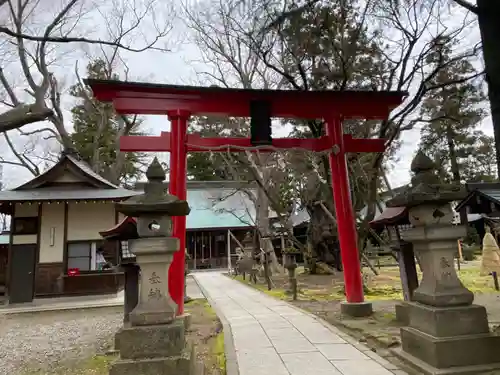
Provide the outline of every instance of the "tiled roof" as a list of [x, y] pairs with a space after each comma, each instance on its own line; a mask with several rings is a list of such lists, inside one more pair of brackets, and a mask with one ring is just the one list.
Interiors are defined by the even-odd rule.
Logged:
[[[500, 188], [499, 184], [483, 183], [485, 184], [479, 183], [474, 184], [468, 184], [467, 189], [468, 187], [469, 193], [461, 202], [459, 202], [455, 210], [459, 210], [468, 205], [471, 200], [477, 196], [481, 196], [490, 201], [496, 204], [500, 205]], [[495, 185], [499, 186], [498, 188], [494, 188], [494, 184]]]
[[82, 161], [71, 155], [66, 155], [67, 159], [68, 159], [85, 173], [90, 176], [106, 185], [107, 185], [112, 188], [119, 188], [118, 186], [113, 184], [97, 173], [93, 171], [91, 167], [86, 163]]
[[43, 201], [97, 200], [118, 199], [128, 198], [135, 195], [140, 195], [140, 192], [132, 191], [121, 188], [111, 189], [73, 189], [75, 190], [56, 188], [41, 188], [39, 189], [15, 191], [17, 190], [0, 191], [0, 203], [9, 202]]

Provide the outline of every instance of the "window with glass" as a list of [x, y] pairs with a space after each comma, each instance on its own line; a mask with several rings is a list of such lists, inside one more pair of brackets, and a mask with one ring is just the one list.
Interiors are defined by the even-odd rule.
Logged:
[[81, 271], [91, 271], [92, 251], [92, 242], [79, 242], [75, 243], [67, 243], [67, 269], [77, 268]]
[[38, 217], [15, 217], [13, 220], [13, 235], [30, 235], [38, 233]]

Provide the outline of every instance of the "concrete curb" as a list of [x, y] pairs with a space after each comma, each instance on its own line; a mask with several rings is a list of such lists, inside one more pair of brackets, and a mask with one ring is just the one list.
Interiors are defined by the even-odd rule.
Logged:
[[10, 308], [8, 307], [0, 309], [0, 315], [22, 314], [51, 312], [62, 311], [82, 310], [93, 309], [107, 308], [114, 307], [123, 307], [123, 303], [113, 302], [103, 304], [91, 303], [87, 305], [77, 306], [47, 306], [45, 307], [41, 306], [37, 307], [33, 306], [27, 307], [20, 307], [16, 308], [14, 307]]
[[196, 278], [196, 275], [192, 275], [194, 280], [209, 303], [215, 311], [221, 322], [223, 327], [224, 337], [224, 341], [226, 361], [226, 375], [239, 375], [239, 370], [233, 337], [231, 327], [229, 323], [224, 315], [217, 305], [215, 301], [212, 299], [207, 291]]

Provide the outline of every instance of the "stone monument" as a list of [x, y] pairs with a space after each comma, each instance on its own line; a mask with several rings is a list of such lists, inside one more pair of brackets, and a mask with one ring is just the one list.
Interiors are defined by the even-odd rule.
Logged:
[[139, 299], [137, 305], [129, 314], [129, 324], [125, 325], [117, 334], [117, 339], [120, 357], [110, 368], [110, 375], [193, 375], [195, 370], [195, 361], [193, 349], [186, 343], [184, 318], [176, 317], [177, 306], [170, 296], [168, 288], [168, 272], [175, 252], [179, 250], [179, 239], [172, 237], [172, 216], [186, 216], [190, 210], [188, 203], [166, 193], [163, 184], [165, 173], [156, 157], [146, 172], [148, 180], [144, 194], [117, 204], [117, 210], [127, 216], [137, 218], [138, 239], [129, 240], [130, 251], [136, 255], [136, 261], [141, 270], [140, 278]]
[[500, 347], [500, 337], [492, 335], [489, 330], [486, 308], [473, 304], [474, 296], [462, 283], [458, 277], [454, 267], [454, 257], [458, 238], [465, 236], [466, 227], [452, 225], [453, 211], [450, 202], [461, 200], [464, 196], [464, 191], [458, 186], [441, 184], [435, 173], [434, 163], [424, 154], [419, 152], [411, 164], [411, 169], [415, 174], [411, 182], [411, 188], [387, 202], [387, 207], [407, 207], [412, 228], [401, 232], [402, 239], [413, 244], [414, 250], [420, 258], [423, 276], [419, 287], [414, 291], [412, 301], [408, 302], [408, 311], [409, 325], [401, 329], [402, 348], [393, 350], [396, 354], [416, 367], [424, 374], [468, 374], [500, 367], [500, 358], [498, 354]]

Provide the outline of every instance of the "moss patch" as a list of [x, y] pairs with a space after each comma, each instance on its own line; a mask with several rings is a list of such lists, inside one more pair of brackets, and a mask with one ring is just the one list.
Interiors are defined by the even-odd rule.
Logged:
[[23, 375], [47, 375], [51, 374], [56, 375], [108, 375], [110, 364], [118, 357], [114, 356], [96, 355], [88, 359], [70, 363], [62, 364], [51, 370], [31, 369], [27, 369], [23, 372], [20, 373]]
[[492, 276], [480, 276], [480, 267], [468, 267], [466, 268], [462, 268], [461, 271], [457, 271], [460, 278], [464, 285], [474, 293], [489, 293], [496, 292], [494, 286], [494, 282]]
[[221, 375], [225, 375], [226, 373], [226, 360], [225, 351], [224, 338], [224, 334], [225, 333], [221, 332], [215, 337], [215, 339], [213, 343], [213, 353], [215, 360], [215, 366], [219, 371]]
[[[297, 273], [298, 299], [304, 301], [341, 301], [345, 299], [344, 292], [344, 285], [341, 272], [334, 275], [310, 275], [305, 273], [303, 269]], [[401, 285], [398, 267], [382, 267], [378, 270], [380, 275], [373, 275], [370, 271], [366, 271], [365, 276], [365, 281], [367, 289], [365, 292], [366, 299], [370, 301], [399, 300], [403, 298]], [[491, 276], [481, 276], [478, 260], [467, 264], [462, 267], [461, 271], [456, 271], [459, 277], [467, 288], [476, 293], [490, 293], [495, 292], [493, 280]], [[240, 275], [233, 278], [278, 299], [290, 301], [291, 297], [286, 291], [288, 287], [288, 279], [286, 275], [273, 275], [272, 279], [275, 286], [271, 291], [267, 290], [267, 286], [262, 279], [256, 284], [249, 281], [247, 277], [245, 281]], [[418, 272], [419, 279], [423, 276]]]
[[191, 326], [188, 332], [188, 339], [193, 341], [196, 345], [197, 359], [205, 365], [207, 375], [225, 375], [225, 356], [224, 339], [222, 325], [215, 311], [211, 306], [206, 299], [196, 299], [186, 304], [185, 311], [191, 314]]

